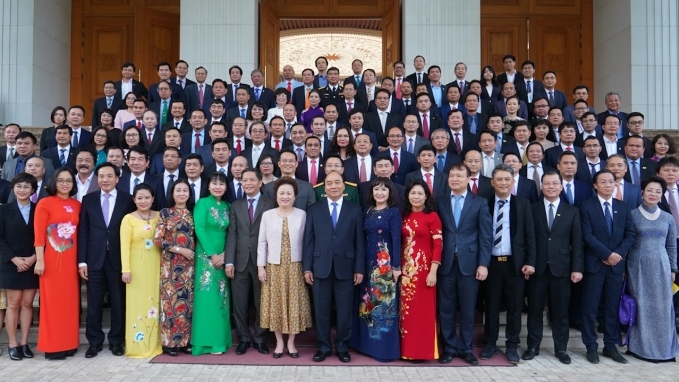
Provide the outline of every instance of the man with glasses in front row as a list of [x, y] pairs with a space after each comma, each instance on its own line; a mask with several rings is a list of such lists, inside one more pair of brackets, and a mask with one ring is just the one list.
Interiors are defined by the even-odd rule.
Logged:
[[628, 135], [620, 139], [621, 142], [625, 142], [623, 145], [626, 145], [626, 140], [631, 136], [635, 135], [642, 136], [644, 143], [644, 147], [643, 158], [650, 158], [654, 155], [651, 150], [653, 146], [652, 140], [644, 136], [643, 132], [644, 128], [644, 115], [639, 112], [632, 112], [628, 114], [628, 118], [627, 123], [629, 132]]

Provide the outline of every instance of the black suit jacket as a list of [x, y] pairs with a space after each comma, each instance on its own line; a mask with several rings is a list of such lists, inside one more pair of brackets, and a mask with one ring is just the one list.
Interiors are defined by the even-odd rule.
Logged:
[[[548, 166], [556, 168], [558, 164], [559, 157], [564, 151], [561, 145], [560, 145], [550, 148], [545, 151], [544, 160]], [[574, 151], [577, 157], [577, 162], [585, 161], [586, 157], [584, 152], [582, 148], [574, 145], [572, 145]]]
[[[531, 210], [530, 204], [527, 200], [520, 197], [510, 196], [509, 200], [510, 210], [510, 229], [512, 256], [514, 256], [514, 262], [515, 270], [517, 275], [521, 275], [521, 268], [525, 265], [536, 266], [536, 252], [535, 231], [533, 217]], [[495, 208], [495, 196], [491, 196], [488, 200], [489, 211], [494, 220], [495, 218], [494, 214]]]
[[[351, 182], [356, 184], [360, 183], [360, 174], [358, 160], [358, 156], [353, 156], [348, 158], [344, 162], [344, 171], [343, 175], [345, 181]], [[375, 159], [376, 158], [372, 157], [372, 165], [366, 165], [366, 175], [367, 181], [373, 180], [376, 176], [373, 170], [373, 167]]]
[[[305, 157], [300, 163], [299, 161], [295, 174], [295, 178], [298, 178], [307, 182], [311, 182], [309, 181], [310, 175], [308, 169], [308, 158]], [[319, 165], [317, 175], [317, 184], [323, 182], [325, 178], [325, 172], [321, 158], [318, 158]], [[311, 184], [312, 188], [316, 184]]]
[[257, 100], [255, 96], [255, 92], [253, 87], [249, 88], [250, 97], [248, 102], [250, 106], [255, 102], [260, 102], [265, 105], [264, 112], [264, 116], [266, 116], [269, 109], [276, 107], [276, 102], [273, 90], [267, 88], [263, 86], [258, 99]]
[[[619, 112], [619, 116], [621, 121], [622, 136], [626, 138], [629, 134], [629, 130], [627, 124], [627, 113], [623, 112]], [[597, 115], [598, 126], [603, 126], [605, 121], [605, 118], [610, 114], [608, 110], [605, 111], [598, 114]]]
[[624, 146], [622, 141], [620, 140], [617, 141], [617, 152], [615, 153], [609, 153], [606, 146], [604, 141], [603, 136], [597, 136], [599, 143], [601, 147], [601, 151], [599, 155], [600, 159], [605, 162], [608, 158], [610, 156], [614, 154], [619, 154], [624, 155]]
[[[40, 156], [51, 160], [53, 164], [58, 165], [56, 166], [61, 167], [60, 155], [58, 146], [52, 147], [44, 151]], [[79, 149], [70, 146], [68, 156], [66, 162], [66, 167], [70, 168], [74, 173], [76, 170], [76, 166], [75, 159]]]
[[[154, 189], [155, 198], [152, 207], [153, 210], [159, 210], [165, 207], [165, 202], [164, 187], [162, 179], [162, 175], [152, 175], [147, 171], [145, 175], [143, 183], [148, 185]], [[130, 184], [132, 177], [132, 173], [124, 173], [119, 179], [119, 183], [115, 186], [119, 193], [130, 194]]]
[[[417, 73], [415, 72], [411, 74], [407, 76], [406, 75], [406, 80], [410, 81], [413, 87], [413, 93], [418, 83], [417, 78]], [[427, 72], [423, 72], [421, 78], [422, 76], [422, 83], [429, 85], [430, 81], [428, 77]]]
[[[143, 83], [133, 79], [132, 82], [132, 91], [137, 98], [144, 98], [148, 101], [149, 95], [147, 89]], [[122, 79], [115, 82], [116, 94], [114, 96], [124, 102], [125, 94], [122, 93]]]
[[[192, 152], [192, 148], [194, 147], [195, 139], [194, 135], [193, 130], [189, 133], [181, 134], [181, 138], [180, 151], [186, 155]], [[211, 139], [207, 131], [208, 130], [204, 130], [205, 133], [203, 139], [203, 146], [211, 144]]]
[[149, 153], [149, 156], [152, 158], [158, 154], [163, 152], [165, 146], [165, 142], [163, 132], [156, 128], [153, 132], [152, 142], [148, 142], [148, 134], [146, 128], [142, 128], [141, 134], [141, 138], [143, 142], [143, 145]]
[[[192, 84], [188, 84], [184, 89], [184, 92], [186, 96], [188, 104], [186, 106], [186, 115], [190, 117], [190, 114], [193, 110], [200, 109], [200, 102], [198, 92], [199, 90], [197, 82]], [[214, 98], [212, 91], [212, 85], [205, 83], [203, 90], [203, 109], [209, 115], [209, 106]]]
[[[419, 169], [420, 167], [415, 155], [408, 152], [405, 149], [401, 149], [399, 155], [398, 154], [399, 162], [398, 171], [396, 171], [392, 174], [391, 179], [395, 184], [405, 185], [405, 179], [408, 174]], [[389, 150], [377, 156], [377, 157], [390, 156], [392, 159], [395, 158], [391, 155]]]
[[387, 140], [385, 130], [387, 133], [390, 128], [395, 126], [402, 127], [403, 120], [398, 113], [388, 113], [384, 130], [382, 127], [378, 112], [368, 112], [365, 116], [364, 129], [372, 132], [375, 134], [379, 147], [389, 147]]
[[[180, 134], [183, 134], [192, 132], [192, 127], [190, 123], [188, 122], [186, 118], [184, 118], [179, 126]], [[162, 125], [161, 129], [163, 133], [163, 135], [165, 131], [170, 128], [175, 127], [175, 123], [173, 118], [169, 120], [163, 125]]]
[[[257, 165], [257, 163], [254, 163], [252, 158], [253, 150], [253, 145], [252, 147], [247, 148], [241, 152], [241, 156], [245, 157], [248, 162], [248, 167], [255, 168]], [[273, 148], [265, 146], [260, 155], [260, 159], [263, 155], [268, 154], [272, 155], [274, 160], [274, 164], [278, 162], [279, 154], [280, 153]]]
[[461, 149], [458, 153], [457, 147], [455, 143], [455, 134], [457, 133], [451, 130], [451, 137], [449, 145], [449, 151], [456, 154], [463, 159], [467, 152], [471, 150], [480, 150], [478, 143], [479, 136], [472, 133], [468, 130], [463, 127], [461, 131], [462, 136]]
[[[487, 129], [488, 115], [484, 113], [477, 113], [477, 127], [476, 136], [483, 130]], [[464, 114], [463, 119], [463, 129], [467, 131], [471, 132], [471, 127], [469, 122], [469, 118], [470, 118], [468, 114]], [[488, 108], [492, 108], [492, 104], [491, 106]]]
[[35, 254], [34, 241], [34, 217], [36, 205], [31, 202], [28, 225], [25, 221], [20, 211], [17, 202], [7, 204], [3, 204], [0, 208], [0, 272], [2, 272], [4, 277], [8, 277], [8, 273], [18, 274], [17, 267], [10, 261], [14, 257], [29, 257]]
[[[479, 174], [477, 181], [478, 186], [477, 195], [483, 197], [481, 198], [487, 199], [491, 198], [494, 194], [494, 190], [492, 186], [490, 178]], [[468, 191], [471, 192], [471, 187], [468, 187]]]
[[[429, 121], [429, 135], [434, 131], [439, 128], [443, 128], [449, 131], [446, 122], [445, 124], [438, 113], [434, 113], [432, 109], [430, 109], [430, 113], [428, 113]], [[417, 134], [424, 137], [422, 125], [422, 121], [420, 117], [420, 113], [418, 112], [413, 113], [417, 117], [419, 125], [418, 129]], [[426, 137], [424, 138], [430, 139], [430, 137]]]
[[[343, 100], [342, 102], [336, 103], [338, 111], [338, 117], [337, 122], [345, 125], [349, 126], [349, 122], [348, 117], [349, 111], [347, 110], [348, 106]], [[367, 105], [355, 99], [353, 100], [352, 106], [352, 110], [355, 109], [361, 110], [365, 115], [367, 112]]]
[[[497, 80], [500, 85], [502, 85], [507, 82], [508, 82], [508, 80], [506, 72], [504, 72], [497, 76]], [[523, 78], [523, 74], [519, 71], [516, 71], [513, 82], [515, 85], [520, 82], [523, 83], [522, 81], [524, 77]]]
[[[171, 100], [179, 100], [183, 101], [185, 106], [188, 104], [184, 90], [180, 85], [174, 82], [170, 82], [171, 90]], [[149, 106], [155, 103], [160, 100], [158, 89], [158, 83], [153, 83], [149, 88], [147, 103]], [[168, 104], [168, 110], [171, 108]]]
[[[436, 170], [434, 170], [433, 195], [436, 198], [440, 197], [447, 194], [450, 190], [447, 182], [448, 176], [443, 174]], [[419, 169], [410, 173], [406, 176], [405, 183], [406, 187], [415, 180], [425, 180], [422, 174], [422, 170]]]
[[516, 195], [529, 201], [531, 204], [536, 202], [538, 199], [538, 191], [534, 181], [530, 180], [525, 177], [519, 175], [519, 180], [517, 186], [517, 191]]
[[560, 202], [554, 213], [554, 219], [551, 230], [548, 225], [547, 214], [543, 199], [531, 205], [535, 226], [536, 252], [535, 275], [542, 275], [548, 270], [556, 277], [570, 277], [571, 272], [584, 272], [583, 243], [582, 239], [581, 220], [579, 209], [566, 203]]
[[[305, 109], [306, 97], [305, 93], [306, 91], [306, 85], [303, 85], [293, 89], [291, 99], [291, 103], [294, 105], [297, 112], [297, 117], [298, 121], [300, 120], [302, 111]], [[313, 86], [312, 89], [319, 89], [315, 86]]]
[[[284, 137], [280, 140], [279, 145], [281, 149], [281, 150], [286, 147], [290, 146], [293, 144], [291, 140]], [[265, 146], [271, 148], [275, 150], [275, 145], [272, 145], [270, 137], [265, 140]]]
[[[653, 148], [652, 140], [644, 136], [643, 137], [644, 145], [644, 149], [643, 158], [647, 158], [648, 159], [652, 157], [654, 155], [652, 150]], [[620, 142], [622, 142], [623, 148], [626, 144], [626, 142], [629, 137], [630, 136], [625, 136], [627, 137], [620, 138]]]
[[[656, 170], [657, 162], [653, 161], [654, 160], [644, 158], [640, 158], [637, 162], [638, 169], [640, 173], [640, 180], [642, 182], [652, 176], [656, 176]], [[628, 169], [624, 177], [624, 180], [631, 183], [632, 182], [629, 165]]]
[[[89, 147], [92, 136], [92, 135], [91, 131], [89, 131], [83, 128], [80, 128], [80, 133], [78, 137], [78, 144], [76, 148], [77, 149], [81, 149]], [[72, 143], [72, 138], [71, 141]]]
[[[392, 94], [391, 99], [391, 104], [390, 113], [392, 113], [400, 115], [401, 119], [404, 119], [407, 114], [407, 110], [402, 100], [396, 98], [394, 94]], [[371, 112], [378, 111], [374, 100], [369, 103], [368, 107], [368, 111]]]
[[[515, 77], [514, 86], [515, 84], [516, 93], [520, 100], [524, 102], [528, 107], [530, 112], [532, 113], [532, 102], [529, 102], [528, 97], [528, 91], [527, 93], [525, 78], [522, 78], [519, 82]], [[532, 98], [534, 100], [540, 97], [546, 98], [546, 94], [543, 83], [539, 80], [534, 77], [531, 81], [531, 90], [533, 95]]]
[[111, 262], [115, 271], [121, 272], [120, 237], [120, 225], [124, 216], [133, 210], [134, 205], [131, 196], [127, 193], [118, 191], [108, 227], [102, 212], [101, 201], [102, 190], [88, 194], [83, 197], [78, 228], [78, 263], [86, 263], [89, 270], [99, 271], [104, 265], [104, 260], [108, 249]]
[[[225, 97], [230, 100], [234, 102], [233, 83], [230, 84], [227, 84], [226, 89], [227, 91]], [[243, 87], [249, 90], [250, 90], [250, 85], [241, 82], [238, 87], [238, 88]]]
[[[91, 125], [93, 129], [101, 125], [100, 120], [100, 114], [107, 106], [106, 97], [102, 97], [97, 99], [96, 99], [93, 106], [92, 119]], [[114, 95], [112, 102], [111, 109], [113, 112], [113, 118], [116, 114], [119, 110], [127, 108], [124, 101]]]

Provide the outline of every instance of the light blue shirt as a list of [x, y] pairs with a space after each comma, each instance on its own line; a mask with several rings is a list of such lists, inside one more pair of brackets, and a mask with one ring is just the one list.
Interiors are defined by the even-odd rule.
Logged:
[[[291, 82], [291, 89], [293, 90], [298, 87], [303, 86], [303, 83], [294, 79], [288, 82]], [[284, 88], [282, 89], [287, 89], [288, 84], [287, 86], [288, 81], [284, 81], [286, 80], [283, 81], [277, 85], [276, 85], [275, 89]]]
[[327, 77], [327, 75], [320, 75], [319, 73], [318, 78], [318, 86], [320, 87], [318, 88], [327, 86], [328, 82]]
[[442, 97], [443, 87], [440, 83], [438, 87], [431, 84], [432, 94], [436, 104], [439, 108], [442, 106]]
[[[455, 197], [459, 198], [459, 202], [458, 202], [460, 210], [460, 215], [462, 211], [464, 206], [464, 201], [466, 200], [467, 192], [465, 189], [464, 193], [458, 196], [456, 195], [451, 191], [451, 203], [453, 219], [454, 222], [455, 210]], [[457, 248], [457, 244], [456, 247], [455, 251], [458, 252]]]
[[[503, 217], [501, 221], [502, 227], [502, 235], [500, 247], [493, 246], [492, 251], [492, 256], [503, 256], [512, 255], [510, 232], [510, 206], [511, 194], [506, 200], [506, 202], [503, 207]], [[497, 226], [497, 218], [499, 211], [499, 205], [498, 203], [500, 199], [495, 195], [494, 211], [493, 218], [493, 236], [494, 238]]]
[[[259, 193], [252, 197], [253, 201], [253, 214], [254, 216], [254, 211], [256, 211], [256, 210], [260, 196], [261, 198], [261, 193]], [[250, 204], [250, 199], [252, 198], [246, 195], [245, 194], [245, 198], [247, 202], [247, 206], [249, 210]]]
[[20, 213], [21, 213], [24, 220], [26, 224], [28, 224], [30, 215], [31, 203], [29, 202], [26, 206], [22, 206], [17, 200], [17, 204], [19, 208]]

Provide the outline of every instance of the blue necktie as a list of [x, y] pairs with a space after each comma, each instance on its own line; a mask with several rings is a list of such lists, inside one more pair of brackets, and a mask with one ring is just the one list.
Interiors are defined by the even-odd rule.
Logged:
[[237, 193], [236, 195], [237, 199], [241, 199], [243, 196], [243, 192], [241, 183], [238, 183], [237, 188]]
[[444, 156], [442, 155], [438, 155], [438, 159], [437, 164], [438, 170], [439, 172], [443, 172], [444, 168]]
[[640, 174], [637, 165], [637, 161], [633, 161], [632, 164], [631, 172], [632, 178], [632, 183], [635, 185], [640, 185]]
[[73, 142], [72, 146], [74, 147], [78, 147], [79, 140], [78, 139], [78, 132], [73, 132]]
[[111, 108], [112, 103], [112, 99], [108, 97], [107, 98], [107, 108]]
[[608, 202], [604, 202], [604, 207], [605, 211], [604, 214], [608, 232], [610, 237], [611, 234], [612, 236], [612, 223], [613, 225], [612, 219], [611, 212], [610, 214], [609, 208], [610, 204]]
[[241, 118], [245, 118], [246, 116], [246, 109], [240, 109], [240, 116]]
[[332, 213], [331, 215], [332, 219], [333, 229], [335, 229], [337, 224], [337, 209], [338, 203], [334, 202], [330, 203], [333, 207]]
[[593, 178], [596, 173], [596, 164], [589, 163], [589, 164], [591, 168], [591, 175]]
[[460, 201], [462, 198], [462, 196], [454, 196], [453, 194], [454, 203], [453, 210], [453, 214], [456, 227], [459, 227], [460, 213], [461, 215]]
[[258, 101], [259, 99], [260, 93], [260, 89], [256, 88], [254, 89], [255, 93], [255, 100]]
[[495, 150], [495, 152], [500, 153], [502, 146], [502, 138], [499, 136], [497, 136], [497, 142]]
[[66, 149], [60, 149], [60, 155], [59, 157], [61, 165], [64, 166], [66, 163], [65, 153]]
[[356, 86], [358, 89], [358, 85], [359, 87], [361, 81], [361, 77], [357, 75], [358, 76], [355, 76], [356, 82]]
[[414, 147], [413, 138], [409, 138], [408, 151], [410, 154], [414, 153]]
[[474, 134], [478, 133], [477, 132], [477, 127], [476, 116], [471, 116], [473, 117], [469, 117], [470, 132]]
[[531, 92], [531, 81], [527, 81], [526, 84], [526, 90], [527, 92]]
[[139, 178], [135, 178], [134, 181], [134, 187], [138, 186], [140, 182]]
[[574, 205], [573, 194], [572, 195], [571, 185], [572, 184], [568, 183], [566, 185], [566, 194], [568, 201], [569, 204]]

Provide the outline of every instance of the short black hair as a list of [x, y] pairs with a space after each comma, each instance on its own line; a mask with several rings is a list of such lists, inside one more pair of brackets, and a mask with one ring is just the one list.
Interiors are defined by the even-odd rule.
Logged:
[[132, 67], [133, 71], [136, 71], [136, 69], [135, 65], [131, 62], [126, 62], [122, 64], [121, 70], [130, 67]]
[[167, 62], [166, 61], [162, 61], [157, 64], [157, 71], [159, 71], [162, 66], [168, 66], [169, 69], [172, 70], [172, 66]]
[[129, 148], [126, 159], [129, 161], [130, 155], [133, 152], [144, 156], [147, 162], [148, 161], [150, 160], [148, 149], [147, 151], [144, 147], [138, 146], [134, 146]]
[[504, 56], [502, 60], [503, 62], [508, 59], [511, 59], [512, 61], [516, 61], [516, 57], [515, 56], [511, 54], [508, 54]]
[[46, 191], [49, 196], [53, 196], [57, 195], [57, 182], [58, 178], [61, 173], [65, 172], [69, 174], [72, 180], [72, 187], [69, 192], [69, 196], [71, 197], [77, 194], [77, 188], [75, 174], [70, 168], [66, 167], [61, 167], [54, 171], [54, 172], [48, 183], [47, 188], [46, 186]]
[[168, 208], [175, 207], [176, 203], [173, 196], [174, 190], [178, 184], [185, 184], [189, 188], [190, 196], [186, 203], [186, 207], [189, 211], [193, 211], [195, 205], [194, 198], [194, 193], [193, 189], [190, 185], [188, 179], [183, 178], [179, 178], [173, 182], [170, 188], [166, 202], [166, 207]]
[[20, 132], [15, 138], [15, 140], [25, 139], [26, 138], [30, 138], [33, 144], [36, 145], [37, 143], [37, 138], [31, 132], [27, 131], [20, 131]]
[[21, 172], [13, 177], [9, 186], [13, 189], [16, 184], [23, 183], [29, 183], [34, 193], [37, 188], [37, 180], [34, 176], [30, 174], [25, 172]]
[[218, 138], [211, 142], [211, 151], [214, 151], [215, 146], [222, 143], [226, 144], [227, 148], [231, 151], [231, 147], [228, 139], [226, 138]]
[[661, 168], [668, 166], [674, 166], [679, 168], [679, 159], [675, 157], [671, 156], [664, 156], [666, 157], [660, 159], [656, 165], [656, 174], [659, 174]]
[[175, 65], [175, 69], [180, 63], [183, 63], [187, 65], [187, 70], [189, 66], [189, 64], [187, 62], [181, 59], [177, 61], [176, 61]]
[[561, 175], [558, 171], [553, 169], [549, 169], [549, 170], [544, 171], [542, 176], [541, 178], [541, 182], [544, 181], [545, 176], [556, 175], [558, 176], [560, 182], [563, 182], [563, 179]]
[[92, 156], [93, 162], [96, 162], [97, 158], [97, 153], [92, 149], [88, 147], [89, 148], [83, 148], [77, 151], [76, 158], [80, 155], [84, 153], [88, 154]]
[[656, 183], [660, 184], [662, 191], [663, 196], [667, 190], [667, 184], [664, 179], [658, 176], [651, 176], [641, 182], [641, 191], [643, 192], [648, 185], [652, 183]]
[[255, 174], [258, 180], [260, 181], [262, 180], [262, 176], [261, 172], [257, 169], [256, 168], [248, 167], [241, 172], [241, 180], [245, 173], [251, 172]]
[[422, 145], [418, 151], [418, 156], [421, 155], [422, 152], [427, 151], [431, 151], [435, 156], [436, 152], [436, 149], [430, 144], [424, 144], [426, 145]]
[[[65, 108], [62, 106], [56, 106], [52, 111], [50, 117], [51, 122], [54, 123], [54, 117], [56, 113], [56, 112], [61, 110], [63, 113], [65, 118], [67, 116], [67, 112]], [[20, 130], [21, 132], [21, 129]]]
[[73, 131], [71, 127], [67, 125], [63, 124], [58, 126], [57, 125], [54, 129], [55, 136], [58, 130], [66, 130], [68, 131], [70, 136], [74, 135], [73, 134]]
[[108, 167], [113, 169], [116, 178], [120, 177], [119, 176], [119, 170], [113, 163], [109, 162], [103, 162], [96, 167], [95, 172], [96, 176], [98, 177], [101, 169], [104, 168]]
[[234, 65], [229, 68], [228, 73], [231, 74], [231, 71], [234, 69], [238, 69], [239, 73], [242, 77], [243, 73], [243, 71], [241, 67], [237, 65]]
[[192, 153], [190, 154], [188, 154], [184, 159], [184, 163], [185, 165], [188, 160], [197, 159], [202, 167], [204, 164], [201, 154]]
[[596, 184], [598, 180], [599, 177], [604, 174], [610, 174], [614, 179], [615, 181], [615, 176], [610, 170], [606, 169], [603, 169], [599, 171], [593, 176], [593, 183]]

